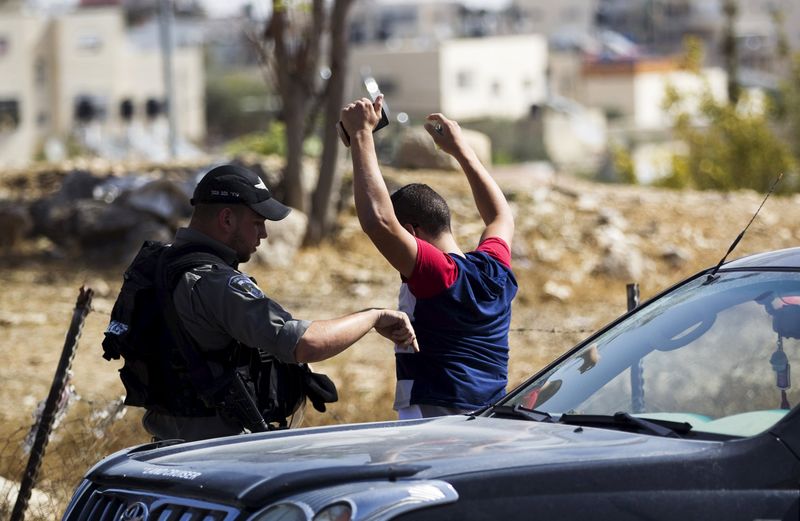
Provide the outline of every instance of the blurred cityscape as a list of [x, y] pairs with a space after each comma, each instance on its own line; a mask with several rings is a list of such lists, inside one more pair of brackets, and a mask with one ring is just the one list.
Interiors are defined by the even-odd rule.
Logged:
[[[641, 183], [663, 177], [669, 157], [683, 146], [672, 137], [673, 119], [664, 102], [667, 92], [696, 93], [704, 89], [721, 102], [730, 97], [731, 73], [755, 110], [764, 110], [766, 100], [777, 92], [789, 66], [787, 51], [800, 49], [800, 2], [794, 0], [466, 0], [355, 0], [348, 19], [349, 65], [345, 99], [364, 95], [363, 77], [373, 77], [386, 97], [396, 127], [419, 125], [426, 114], [438, 111], [490, 135], [493, 147], [504, 146], [505, 161], [549, 161], [559, 169], [600, 172], [612, 143], [625, 143]], [[280, 98], [266, 79], [254, 41], [262, 37], [271, 3], [183, 0], [0, 0], [0, 167], [22, 168], [36, 161], [60, 161], [80, 150], [113, 160], [187, 158], [214, 151], [241, 135], [265, 131], [281, 114]], [[686, 36], [693, 36], [705, 51], [698, 70], [689, 70], [684, 62]], [[512, 128], [512, 136], [497, 134], [496, 127]], [[319, 75], [324, 80], [331, 72], [323, 67]]]

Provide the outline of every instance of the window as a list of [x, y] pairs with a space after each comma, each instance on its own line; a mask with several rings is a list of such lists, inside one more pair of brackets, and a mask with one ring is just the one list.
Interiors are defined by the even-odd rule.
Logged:
[[163, 103], [157, 99], [153, 98], [147, 98], [145, 105], [145, 112], [148, 119], [153, 119], [161, 115], [164, 111], [164, 107], [165, 103]]
[[34, 72], [36, 85], [41, 86], [45, 85], [47, 81], [47, 60], [43, 57], [37, 57], [35, 64], [35, 68]]
[[107, 114], [107, 100], [100, 97], [89, 95], [82, 95], [75, 98], [74, 113], [75, 119], [82, 123], [88, 123], [92, 121], [101, 120], [105, 119]]
[[532, 92], [534, 89], [535, 83], [533, 79], [529, 78], [524, 78], [522, 82], [522, 87], [524, 92]]
[[103, 42], [101, 38], [95, 35], [81, 35], [78, 39], [78, 49], [85, 51], [96, 52], [100, 50], [103, 46]]
[[0, 99], [0, 133], [14, 131], [18, 126], [20, 121], [19, 104], [17, 100], [9, 99]]
[[457, 84], [458, 88], [466, 90], [472, 88], [474, 85], [474, 72], [466, 70], [462, 70], [457, 73]]
[[123, 121], [130, 122], [133, 118], [135, 111], [134, 102], [129, 98], [124, 98], [120, 103], [119, 111], [120, 117]]
[[502, 94], [502, 82], [498, 80], [494, 80], [491, 84], [490, 88], [492, 96], [498, 96]]

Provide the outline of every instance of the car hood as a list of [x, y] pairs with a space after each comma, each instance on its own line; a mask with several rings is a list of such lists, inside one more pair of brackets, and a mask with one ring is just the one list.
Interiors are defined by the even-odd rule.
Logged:
[[129, 486], [136, 482], [145, 487], [179, 488], [182, 494], [243, 498], [258, 499], [300, 486], [331, 484], [349, 480], [404, 478], [436, 479], [463, 473], [503, 468], [560, 465], [579, 462], [681, 455], [718, 448], [719, 442], [664, 438], [616, 431], [519, 420], [460, 416], [451, 416], [432, 419], [314, 428], [239, 436], [194, 443], [184, 443], [154, 450], [136, 450], [103, 460], [90, 474], [93, 480], [110, 484], [123, 481]]

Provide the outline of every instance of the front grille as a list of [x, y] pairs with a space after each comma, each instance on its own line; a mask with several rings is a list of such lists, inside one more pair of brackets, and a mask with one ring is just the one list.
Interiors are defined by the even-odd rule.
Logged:
[[238, 510], [234, 507], [190, 499], [117, 489], [94, 490], [84, 503], [76, 506], [75, 510], [68, 512], [63, 521], [212, 521], [231, 521], [238, 515]]

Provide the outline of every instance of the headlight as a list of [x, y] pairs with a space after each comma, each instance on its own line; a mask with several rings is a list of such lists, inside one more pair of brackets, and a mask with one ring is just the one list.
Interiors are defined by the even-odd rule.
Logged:
[[452, 503], [458, 500], [458, 494], [449, 483], [437, 480], [392, 481], [361, 481], [309, 490], [284, 498], [251, 516], [247, 521], [355, 521], [392, 519], [401, 514], [440, 505]]
[[336, 503], [321, 510], [313, 519], [313, 521], [350, 521], [352, 518], [352, 508], [350, 504], [346, 503]]
[[302, 507], [292, 503], [282, 503], [270, 507], [251, 518], [250, 521], [307, 521], [310, 517], [311, 512], [306, 512]]

